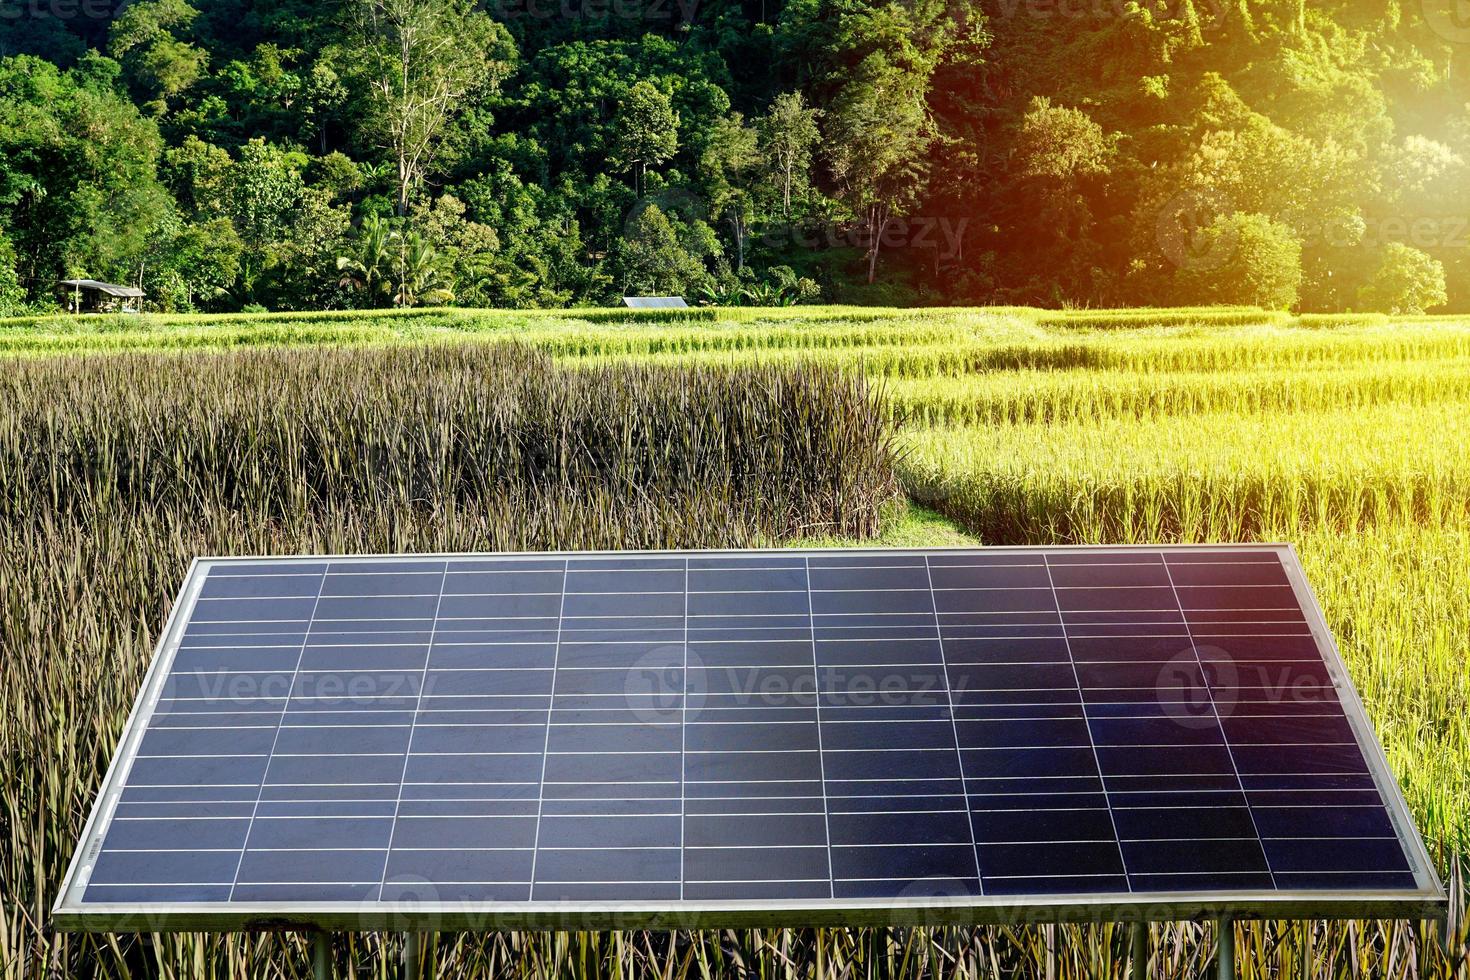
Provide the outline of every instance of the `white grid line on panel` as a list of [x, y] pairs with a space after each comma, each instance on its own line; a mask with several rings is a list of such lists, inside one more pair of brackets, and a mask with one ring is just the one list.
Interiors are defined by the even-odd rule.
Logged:
[[419, 686], [414, 711], [409, 727], [408, 739], [405, 745], [403, 764], [388, 841], [384, 853], [383, 866], [379, 884], [379, 897], [386, 886], [388, 871], [392, 858], [393, 848], [403, 796], [403, 788], [407, 782], [408, 771], [413, 754], [413, 744], [418, 714], [422, 706], [429, 668], [433, 655], [435, 630], [438, 622], [438, 612], [442, 605], [449, 564], [446, 560], [440, 576], [434, 623], [430, 630], [424, 653], [424, 664], [420, 674]]
[[562, 641], [561, 626], [561, 614], [565, 609], [565, 599], [571, 564], [570, 560], [564, 560], [563, 565], [563, 584], [561, 602], [561, 607], [559, 611], [556, 644], [553, 660], [552, 694], [548, 699], [546, 717], [546, 734], [542, 757], [541, 778], [537, 791], [537, 821], [532, 850], [532, 859], [527, 886], [527, 901], [532, 900], [535, 890], [536, 860], [539, 850], [541, 823], [544, 814], [546, 779], [546, 764], [549, 757], [552, 722], [555, 706], [555, 679]]
[[[1242, 803], [1251, 822], [1266, 870], [1275, 888], [1276, 877], [1263, 842], [1268, 838], [1262, 836], [1238, 767], [1234, 751], [1215, 702], [1213, 689], [1210, 684], [1207, 670], [1190, 629], [1190, 644], [1211, 708], [1211, 712], [1222, 737], [1235, 779], [1241, 793]], [[1160, 561], [1169, 580], [1172, 589], [1175, 582], [1166, 555], [1160, 554]], [[1185, 612], [1176, 587], [1174, 593], [1176, 602], [1185, 616], [1187, 631], [1189, 628], [1188, 618]]]
[[687, 757], [686, 727], [688, 708], [689, 676], [689, 602], [690, 574], [689, 561], [686, 556], [684, 563], [684, 614], [685, 618], [680, 681], [682, 692], [680, 702], [680, 754], [681, 758], [680, 787], [680, 874], [680, 901], [685, 898], [685, 843], [686, 805], [685, 801]]
[[[287, 690], [287, 696], [282, 705], [277, 724], [276, 734], [272, 744], [272, 753], [279, 738], [280, 728], [290, 707], [291, 695], [294, 691], [296, 674], [304, 658], [317, 604], [320, 600], [330, 568], [329, 563], [323, 569], [319, 576], [318, 588], [311, 615], [307, 619], [302, 642], [295, 669], [291, 676], [290, 686]], [[240, 855], [231, 883], [230, 900], [233, 900], [234, 889], [238, 886], [240, 874], [249, 845], [250, 837], [265, 789], [270, 770], [270, 764], [268, 759], [258, 785], [253, 811], [239, 850]]]
[[[942, 629], [939, 624], [937, 601], [934, 594], [932, 569], [927, 555], [925, 555], [925, 571], [930, 590], [931, 603], [935, 612], [935, 624], [942, 671], [944, 676], [946, 701], [952, 733], [955, 744], [955, 752], [962, 790], [968, 787], [955, 713]], [[984, 880], [981, 867], [973, 812], [968, 802], [968, 795], [964, 795], [965, 809], [971, 841], [971, 848], [976, 874], [977, 889], [984, 896]]]
[[[821, 699], [819, 694], [815, 699], [815, 710], [817, 729], [817, 748], [819, 763], [819, 773], [822, 785], [827, 864], [828, 870], [829, 897], [835, 897], [835, 874], [831, 851], [832, 847], [830, 807], [827, 798], [827, 791], [824, 756], [821, 733]], [[814, 684], [817, 670], [819, 670], [818, 651], [813, 610], [810, 559], [803, 557], [803, 563], [807, 593], [808, 621], [811, 636], [813, 672]]]
[[[1079, 702], [1084, 705], [1084, 722], [1088, 727], [1089, 739], [1099, 782], [1113, 828], [1121, 868], [1130, 893], [1132, 892], [1132, 882], [1128, 875], [1127, 864], [1112, 809], [1106, 778], [1103, 774], [1102, 768], [1096, 745], [1092, 743], [1091, 727], [1086, 718], [1085, 707], [1086, 702], [1075, 660], [1072, 660], [1072, 668]], [[1073, 657], [1070, 641], [1063, 616], [1063, 637], [1067, 646], [1069, 658]], [[1049, 582], [1051, 579], [1051, 567], [1047, 555], [1043, 552], [1042, 559], [1047, 571]], [[1053, 587], [1053, 596], [1060, 616], [1061, 612], [1060, 598]]]

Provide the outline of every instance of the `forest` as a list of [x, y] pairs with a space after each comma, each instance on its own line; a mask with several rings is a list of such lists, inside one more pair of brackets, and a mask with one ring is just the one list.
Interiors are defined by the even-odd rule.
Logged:
[[623, 295], [676, 293], [710, 305], [1026, 305], [1048, 307], [1239, 304], [1306, 313], [1470, 312], [1470, 23], [1460, 0], [742, 0], [0, 0], [0, 317], [58, 309], [58, 280], [81, 277], [141, 287], [154, 311], [352, 310], [398, 306], [551, 307], [608, 304]]

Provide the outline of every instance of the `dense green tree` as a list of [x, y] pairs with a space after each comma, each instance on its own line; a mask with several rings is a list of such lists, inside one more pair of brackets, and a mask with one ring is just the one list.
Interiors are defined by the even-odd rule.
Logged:
[[415, 231], [400, 235], [392, 268], [395, 274], [394, 305], [401, 307], [411, 307], [426, 304], [436, 305], [452, 302], [454, 298], [452, 283], [445, 270], [443, 258], [434, 247]]
[[219, 217], [195, 224], [173, 219], [161, 226], [149, 251], [147, 270], [143, 283], [152, 303], [171, 311], [188, 311], [213, 307], [230, 298], [230, 291], [237, 279], [243, 246], [232, 224], [227, 218]]
[[514, 50], [506, 30], [468, 0], [351, 0], [349, 7], [354, 78], [363, 93], [364, 114], [359, 125], [365, 136], [387, 150], [396, 169], [396, 208], [399, 216], [406, 214], [413, 195], [433, 170], [442, 136], [468, 96], [476, 92], [494, 92], [510, 68]]
[[1263, 215], [1237, 213], [1219, 216], [1198, 232], [1195, 260], [1179, 270], [1176, 276], [1180, 301], [1187, 304], [1247, 304], [1269, 309], [1289, 309], [1297, 304], [1301, 286], [1301, 244], [1290, 228]]
[[116, 76], [116, 64], [93, 56], [66, 73], [39, 59], [24, 56], [0, 61], [0, 224], [15, 249], [18, 273], [32, 300], [50, 295], [55, 281], [78, 273], [134, 282], [153, 230], [170, 214], [171, 203], [156, 174], [162, 144], [156, 127], [110, 87]]
[[[336, 259], [354, 254], [349, 223], [392, 214], [403, 268], [410, 234], [420, 275], [397, 275], [370, 301], [388, 304], [406, 280], [413, 301], [451, 286], [458, 303], [526, 306], [609, 301], [620, 288], [709, 288], [739, 302], [793, 295], [777, 267], [846, 301], [1088, 303], [1295, 301], [1304, 310], [1470, 308], [1470, 233], [1464, 218], [1470, 156], [1470, 46], [1456, 43], [1445, 3], [1249, 0], [1076, 5], [955, 0], [630, 0], [620, 4], [453, 0], [136, 0], [103, 17], [52, 16], [20, 0], [0, 0], [0, 164], [0, 217], [28, 303], [49, 298], [52, 280], [74, 272], [144, 284], [160, 306], [230, 308], [251, 304], [298, 309], [368, 302], [366, 290], [343, 289]], [[1210, 266], [1223, 242], [1233, 261]], [[638, 203], [654, 202], [666, 228]]]
[[[1118, 139], [1080, 109], [1056, 105], [1047, 97], [1037, 97], [1030, 103], [1017, 126], [1006, 172], [1013, 190], [1000, 209], [1008, 225], [1025, 221], [1033, 231], [1025, 259], [1034, 274], [1038, 271], [1053, 282], [1059, 277], [1083, 285], [1089, 295], [1097, 288], [1088, 278], [1103, 262], [1099, 211], [1107, 206], [1109, 181], [1114, 177]], [[1027, 299], [1051, 299], [1042, 290], [1052, 286], [1048, 283]]]
[[[501, 114], [504, 124], [525, 136], [521, 150], [534, 145], [536, 159], [525, 159], [526, 175], [551, 182], [563, 175], [584, 183], [606, 170], [617, 170], [614, 148], [618, 133], [612, 121], [629, 90], [644, 80], [668, 95], [681, 134], [698, 138], [731, 109], [729, 73], [718, 55], [653, 35], [646, 35], [636, 41], [584, 42], [555, 45], [528, 56]], [[685, 168], [697, 163], [700, 141], [681, 137], [677, 151]]]
[[611, 123], [614, 131], [611, 161], [619, 168], [632, 173], [635, 195], [642, 197], [644, 190], [644, 177], [649, 169], [657, 167], [672, 158], [678, 149], [679, 116], [667, 94], [648, 81], [640, 81], [627, 90]]
[[624, 295], [650, 294], [655, 295], [682, 294], [691, 291], [707, 276], [700, 258], [689, 250], [675, 225], [658, 205], [650, 202], [640, 207], [629, 223], [621, 255], [621, 287]]
[[1390, 242], [1383, 248], [1373, 275], [1357, 294], [1361, 309], [1392, 314], [1421, 314], [1447, 302], [1445, 271], [1441, 263], [1424, 252], [1400, 242]]
[[[409, 224], [438, 257], [433, 266], [439, 274], [438, 288], [458, 294], [466, 282], [473, 290], [495, 265], [495, 259], [501, 248], [498, 234], [494, 228], [467, 217], [467, 206], [454, 195], [443, 194], [430, 203], [420, 203], [411, 212]], [[448, 301], [441, 297], [438, 302]]]
[[3, 232], [0, 230], [0, 316], [12, 316], [21, 312], [25, 302], [25, 290], [21, 284], [16, 268], [16, 258], [13, 246]]
[[347, 253], [336, 258], [340, 287], [354, 294], [359, 306], [372, 308], [390, 305], [404, 307], [452, 302], [455, 297], [453, 264], [456, 252], [447, 252], [440, 246], [447, 241], [452, 247], [472, 233], [463, 218], [463, 206], [451, 198], [433, 206], [436, 213], [415, 215], [420, 226], [429, 229], [428, 235], [411, 229], [406, 221], [373, 215], [366, 217], [352, 240], [344, 243]]
[[297, 215], [306, 187], [300, 170], [305, 161], [261, 140], [253, 140], [241, 148], [239, 158], [231, 166], [225, 178], [223, 204], [234, 223], [243, 244], [241, 263], [242, 288], [246, 296], [257, 300], [257, 280], [277, 261], [291, 224]]
[[109, 53], [123, 65], [127, 77], [135, 90], [143, 94], [154, 114], [161, 114], [167, 109], [167, 101], [182, 94], [199, 81], [208, 62], [207, 52], [181, 39], [178, 35], [187, 30], [198, 15], [198, 11], [184, 0], [142, 0], [125, 6], [111, 28]]
[[386, 300], [391, 294], [390, 270], [394, 240], [397, 234], [388, 220], [379, 215], [371, 214], [365, 217], [352, 240], [346, 243], [346, 254], [339, 256], [336, 261], [342, 288], [357, 295], [357, 306], [372, 308], [378, 305], [377, 300]]
[[575, 301], [605, 300], [612, 292], [611, 279], [585, 259], [580, 226], [564, 195], [523, 181], [503, 159], [486, 173], [460, 186], [469, 218], [493, 230], [498, 247], [492, 254], [474, 256], [475, 267], [462, 271], [456, 290], [462, 302], [491, 306], [559, 306]]
[[180, 146], [166, 150], [160, 168], [160, 175], [184, 213], [194, 218], [223, 216], [228, 212], [228, 192], [234, 161], [229, 152], [191, 135]]
[[744, 267], [749, 226], [756, 213], [755, 184], [763, 161], [755, 129], [745, 125], [743, 116], [737, 112], [728, 118], [719, 120], [711, 133], [702, 163], [711, 192], [710, 211], [713, 220], [726, 223], [730, 230], [735, 252], [737, 272]]
[[820, 137], [818, 125], [820, 110], [807, 106], [801, 91], [781, 93], [773, 100], [768, 111], [757, 123], [761, 152], [776, 181], [782, 205], [782, 218], [790, 219], [793, 194], [801, 192], [809, 178], [814, 148]]
[[302, 192], [286, 226], [266, 253], [262, 274], [253, 285], [253, 295], [273, 308], [301, 310], [334, 308], [340, 304], [341, 294], [336, 283], [336, 259], [350, 230], [351, 216], [349, 207], [334, 202], [330, 191], [307, 186]]
[[827, 68], [823, 83], [832, 93], [823, 118], [827, 163], [837, 193], [865, 229], [867, 282], [874, 282], [879, 254], [892, 219], [905, 214], [922, 198], [929, 169], [929, 153], [936, 136], [928, 101], [931, 77], [940, 56], [939, 32], [918, 17], [927, 8], [917, 5], [857, 5], [837, 17], [828, 40]]
[[1110, 172], [1116, 145], [1116, 137], [1109, 137], [1096, 122], [1081, 110], [1053, 105], [1049, 98], [1040, 96], [1034, 99], [1020, 122], [1014, 154], [1014, 170], [1021, 178], [1048, 181], [1071, 188], [1081, 179], [1106, 175]]
[[68, 28], [67, 20], [31, 0], [0, 0], [0, 59], [21, 55], [31, 55], [48, 61], [62, 68], [72, 67], [87, 52], [87, 42]]

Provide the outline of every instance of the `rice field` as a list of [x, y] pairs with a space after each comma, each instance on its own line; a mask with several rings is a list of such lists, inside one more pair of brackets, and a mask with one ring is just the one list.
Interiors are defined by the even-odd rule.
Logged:
[[[1470, 838], [1470, 320], [1294, 317], [1245, 309], [1148, 311], [858, 310], [820, 307], [776, 310], [473, 312], [0, 321], [0, 477], [0, 766], [0, 976], [309, 976], [308, 950], [299, 936], [65, 938], [49, 931], [45, 914], [186, 562], [194, 553], [740, 545], [771, 543], [1008, 544], [1286, 540], [1296, 544], [1419, 824], [1462, 912]], [[1126, 977], [1127, 929], [1017, 924], [1011, 928], [445, 936], [424, 953], [439, 975], [455, 977], [830, 980]], [[1465, 923], [1459, 913], [1447, 944], [1433, 924], [1377, 923], [1238, 924], [1241, 977], [1466, 977]], [[1208, 970], [1215, 947], [1210, 923], [1155, 926], [1150, 977], [1189, 978]], [[334, 950], [343, 976], [400, 976], [401, 937], [364, 934]]]

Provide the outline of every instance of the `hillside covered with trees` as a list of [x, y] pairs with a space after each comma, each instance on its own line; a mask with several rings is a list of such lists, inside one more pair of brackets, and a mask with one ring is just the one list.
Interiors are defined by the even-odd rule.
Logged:
[[1455, 0], [706, 0], [134, 0], [0, 0], [0, 315], [56, 305], [58, 279], [86, 277], [143, 286], [153, 307], [172, 310], [315, 309], [449, 303], [517, 307], [606, 303], [625, 293], [679, 292], [715, 304], [799, 302], [1103, 305], [1242, 303], [1316, 311], [1470, 311], [1470, 27]]

